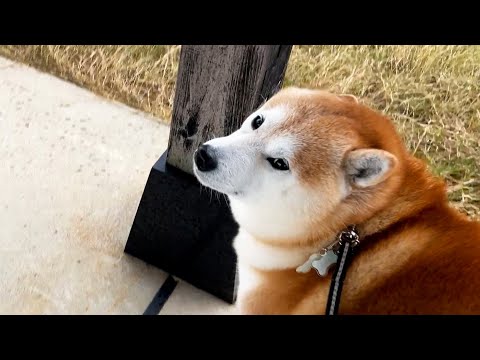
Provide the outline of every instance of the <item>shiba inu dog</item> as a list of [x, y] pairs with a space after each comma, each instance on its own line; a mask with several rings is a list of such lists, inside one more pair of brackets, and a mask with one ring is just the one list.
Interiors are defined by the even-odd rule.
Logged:
[[194, 154], [194, 173], [202, 184], [228, 196], [234, 217], [240, 226], [234, 242], [239, 268], [238, 304], [242, 314], [324, 314], [332, 273], [320, 277], [316, 271], [309, 271], [311, 256], [333, 244], [338, 233], [350, 225], [356, 225], [360, 238], [360, 244], [346, 276], [339, 309], [339, 314], [480, 314], [480, 223], [472, 221], [449, 205], [444, 182], [430, 174], [425, 164], [408, 152], [390, 119], [360, 103], [354, 96], [334, 94], [319, 90], [288, 88], [280, 91], [247, 118], [239, 129], [228, 136], [213, 139], [201, 145]]

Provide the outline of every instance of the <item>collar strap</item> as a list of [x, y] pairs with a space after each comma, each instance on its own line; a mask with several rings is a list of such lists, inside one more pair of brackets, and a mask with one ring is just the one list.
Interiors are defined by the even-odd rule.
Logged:
[[326, 311], [326, 315], [334, 315], [338, 313], [342, 289], [347, 270], [354, 254], [354, 249], [360, 244], [359, 235], [355, 225], [348, 227], [338, 234], [336, 241], [321, 250], [320, 252], [312, 254], [307, 261], [295, 270], [299, 273], [306, 273], [310, 271], [312, 267], [317, 271], [318, 275], [322, 276], [326, 276], [333, 265], [335, 265], [335, 269], [331, 281], [329, 293], [327, 301]]
[[354, 254], [354, 250], [359, 244], [359, 236], [354, 225], [346, 230], [342, 231], [339, 236], [338, 246], [336, 250], [334, 250], [338, 257], [336, 264], [335, 270], [332, 277], [326, 308], [326, 315], [337, 315], [344, 281], [348, 267], [350, 264]]

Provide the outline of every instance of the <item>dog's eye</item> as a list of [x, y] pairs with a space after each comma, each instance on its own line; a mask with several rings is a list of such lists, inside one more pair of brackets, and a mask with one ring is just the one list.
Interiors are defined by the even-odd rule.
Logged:
[[264, 118], [263, 115], [257, 115], [252, 121], [251, 125], [253, 130], [255, 130], [259, 128], [263, 123], [264, 122]]
[[287, 161], [287, 160], [279, 158], [267, 158], [267, 162], [268, 160], [269, 162], [274, 169], [285, 171], [285, 170], [289, 170], [289, 165]]

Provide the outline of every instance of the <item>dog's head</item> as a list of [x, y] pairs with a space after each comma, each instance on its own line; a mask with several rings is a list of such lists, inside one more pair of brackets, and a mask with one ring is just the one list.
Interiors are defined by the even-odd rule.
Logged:
[[194, 155], [194, 174], [203, 185], [228, 195], [234, 216], [241, 226], [253, 235], [265, 239], [298, 239], [309, 235], [313, 226], [326, 222], [334, 215], [342, 221], [349, 221], [348, 216], [356, 211], [373, 211], [378, 196], [371, 195], [387, 191], [389, 180], [399, 167], [399, 158], [405, 152], [390, 120], [358, 103], [355, 97], [348, 95], [336, 95], [324, 91], [293, 88], [288, 88], [279, 92], [245, 120], [241, 128], [228, 136], [213, 139], [201, 145]]

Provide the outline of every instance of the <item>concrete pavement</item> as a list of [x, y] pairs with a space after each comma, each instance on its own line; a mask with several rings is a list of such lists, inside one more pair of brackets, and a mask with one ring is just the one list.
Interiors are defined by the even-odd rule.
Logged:
[[[169, 128], [147, 115], [121, 104], [107, 100], [72, 84], [0, 57], [0, 314], [141, 314], [168, 275], [122, 252], [150, 169], [167, 146]], [[232, 314], [235, 308], [181, 281], [160, 314]]]

